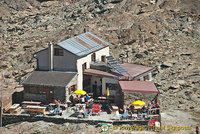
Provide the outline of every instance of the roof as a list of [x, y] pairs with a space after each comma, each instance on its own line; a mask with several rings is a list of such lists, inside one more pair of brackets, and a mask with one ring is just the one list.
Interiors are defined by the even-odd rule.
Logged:
[[23, 83], [23, 85], [32, 85], [47, 86], [64, 87], [74, 78], [77, 73], [67, 72], [45, 71], [34, 71]]
[[94, 69], [85, 69], [84, 72], [84, 74], [89, 75], [94, 75], [98, 76], [107, 77], [117, 78], [122, 75], [119, 74], [114, 72], [109, 72], [111, 73], [107, 72]]
[[141, 75], [149, 72], [154, 70], [154, 67], [149, 67], [141, 65], [132, 64], [128, 63], [122, 63], [124, 64], [120, 64], [123, 68], [127, 70], [130, 75], [134, 78]]
[[122, 90], [122, 92], [134, 92], [149, 93], [156, 93], [157, 95], [158, 91], [154, 83], [150, 81], [119, 81], [119, 84]]
[[76, 55], [81, 57], [82, 56], [88, 55], [88, 54], [101, 49], [110, 45], [110, 43], [105, 41], [97, 36], [89, 32], [85, 33], [84, 33], [74, 37], [70, 38], [59, 43], [57, 43], [57, 45], [70, 52]]

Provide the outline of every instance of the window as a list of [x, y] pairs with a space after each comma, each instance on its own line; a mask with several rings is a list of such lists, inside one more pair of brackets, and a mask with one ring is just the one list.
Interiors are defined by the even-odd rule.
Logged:
[[148, 81], [149, 80], [149, 76], [147, 75], [145, 76], [144, 77], [144, 81]]
[[54, 56], [63, 56], [63, 49], [59, 48], [54, 48]]
[[69, 95], [73, 93], [73, 92], [77, 90], [77, 85], [73, 85], [68, 88], [69, 94]]
[[83, 64], [82, 65], [82, 71], [85, 72], [83, 71], [87, 68], [87, 64], [85, 63]]
[[96, 60], [96, 54], [94, 52], [91, 56], [91, 61], [95, 62]]
[[101, 56], [101, 60], [102, 62], [106, 62], [106, 56], [104, 55], [105, 56]]
[[110, 91], [111, 90], [116, 90], [114, 91], [119, 90], [119, 88], [120, 88], [118, 84], [110, 83], [106, 83], [106, 91], [108, 87]]

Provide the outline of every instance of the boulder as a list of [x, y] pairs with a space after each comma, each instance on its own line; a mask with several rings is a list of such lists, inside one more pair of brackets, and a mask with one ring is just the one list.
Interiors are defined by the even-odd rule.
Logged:
[[143, 58], [143, 55], [141, 54], [136, 54], [135, 57], [138, 58]]
[[196, 103], [200, 104], [200, 96], [198, 96], [195, 94], [194, 94], [190, 96], [191, 100], [195, 102]]
[[162, 69], [172, 67], [173, 65], [173, 64], [169, 62], [165, 62], [160, 65], [160, 66]]

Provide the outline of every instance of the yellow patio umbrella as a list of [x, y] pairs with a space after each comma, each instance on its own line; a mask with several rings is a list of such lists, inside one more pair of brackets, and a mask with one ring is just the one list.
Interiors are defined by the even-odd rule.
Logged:
[[76, 94], [80, 94], [83, 95], [87, 93], [83, 90], [77, 90], [73, 92]]
[[135, 101], [131, 104], [136, 105], [145, 105], [146, 103], [142, 101], [138, 100], [136, 101]]

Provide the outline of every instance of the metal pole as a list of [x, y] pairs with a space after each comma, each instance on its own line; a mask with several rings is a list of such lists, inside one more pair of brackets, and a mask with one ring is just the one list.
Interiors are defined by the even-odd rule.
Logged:
[[2, 93], [3, 95], [2, 91], [3, 87], [2, 89], [3, 82], [1, 80], [1, 116], [0, 123], [0, 127], [2, 127], [2, 122], [3, 124], [2, 120], [3, 112], [3, 97]]

